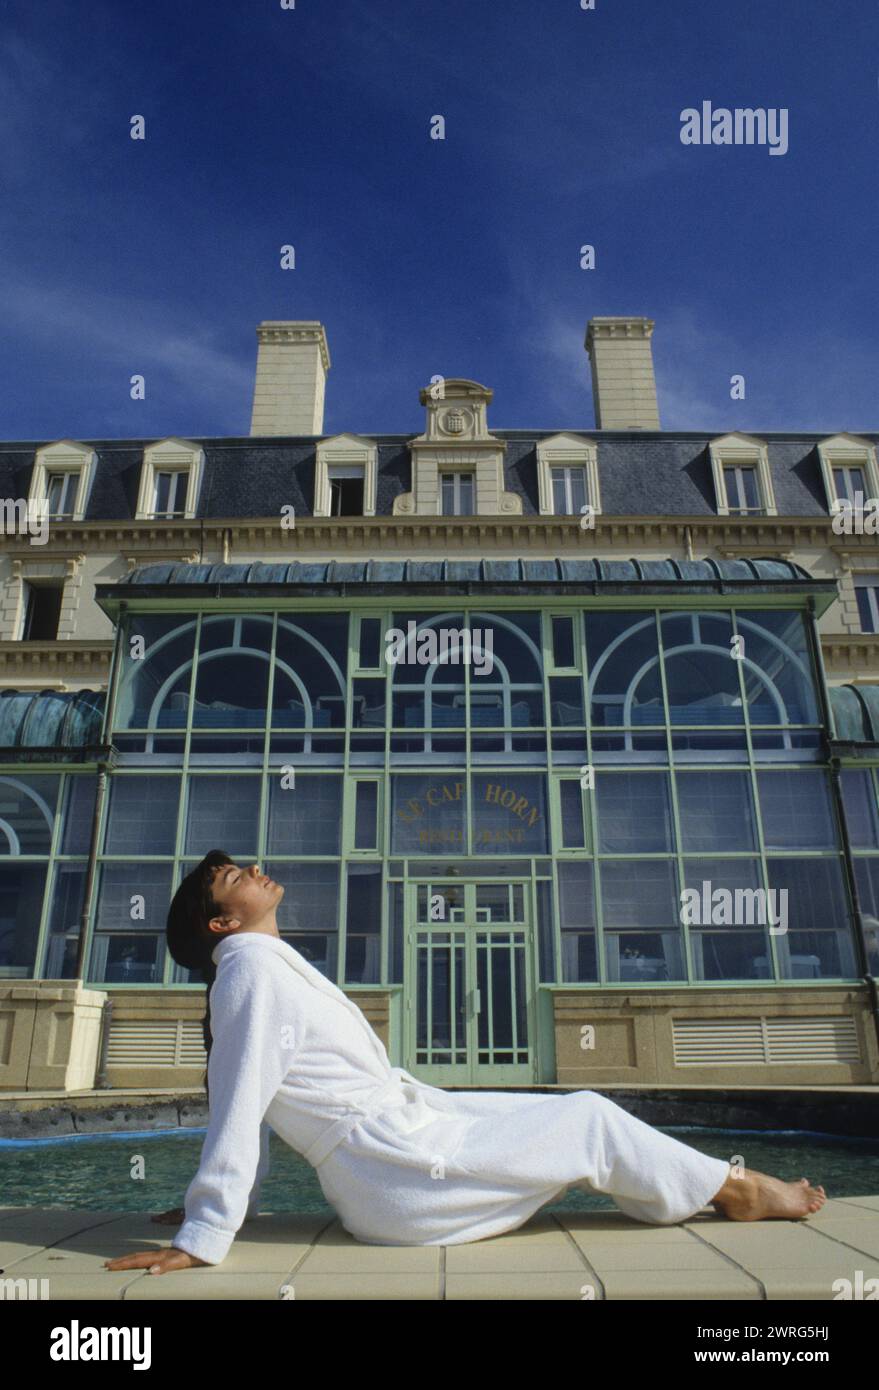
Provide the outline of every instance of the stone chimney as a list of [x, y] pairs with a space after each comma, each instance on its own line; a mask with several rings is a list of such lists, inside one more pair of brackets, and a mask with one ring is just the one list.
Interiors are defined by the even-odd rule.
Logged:
[[263, 321], [257, 327], [258, 351], [250, 435], [319, 435], [323, 433], [325, 382], [330, 363], [326, 334], [322, 324], [314, 321]]
[[596, 428], [614, 430], [658, 430], [660, 426], [650, 338], [654, 327], [654, 320], [636, 317], [594, 317], [588, 322], [585, 344], [591, 363]]

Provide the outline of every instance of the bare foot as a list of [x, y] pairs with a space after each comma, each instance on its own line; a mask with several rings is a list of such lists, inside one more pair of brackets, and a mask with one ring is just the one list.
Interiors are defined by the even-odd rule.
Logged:
[[806, 1178], [791, 1182], [786, 1182], [756, 1171], [745, 1169], [739, 1177], [729, 1177], [711, 1204], [730, 1220], [755, 1221], [775, 1218], [792, 1220], [805, 1218], [821, 1209], [826, 1201], [826, 1194], [822, 1185], [812, 1187]]

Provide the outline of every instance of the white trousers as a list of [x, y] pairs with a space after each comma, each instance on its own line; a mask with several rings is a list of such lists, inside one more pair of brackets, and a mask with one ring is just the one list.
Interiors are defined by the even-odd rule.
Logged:
[[726, 1182], [730, 1165], [654, 1129], [600, 1093], [587, 1090], [558, 1095], [500, 1092], [436, 1093], [429, 1104], [442, 1112], [434, 1122], [403, 1137], [389, 1117], [371, 1117], [339, 1145], [318, 1170], [325, 1195], [338, 1211], [346, 1228], [359, 1239], [381, 1243], [456, 1243], [510, 1231], [574, 1185], [609, 1195], [626, 1215], [649, 1224], [674, 1224], [687, 1219], [706, 1206]]

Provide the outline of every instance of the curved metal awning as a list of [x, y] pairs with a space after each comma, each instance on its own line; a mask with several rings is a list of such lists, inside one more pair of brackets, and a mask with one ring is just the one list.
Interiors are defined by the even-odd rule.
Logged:
[[835, 742], [871, 746], [879, 756], [879, 684], [835, 686], [828, 688], [835, 729]]
[[100, 742], [106, 691], [90, 689], [68, 692], [50, 690], [26, 691], [8, 689], [0, 691], [0, 755], [9, 758], [10, 752], [20, 753], [26, 750], [56, 750], [62, 755], [72, 749], [97, 748]]
[[151, 599], [291, 597], [368, 596], [398, 597], [402, 593], [449, 595], [485, 594], [616, 595], [794, 594], [815, 596], [819, 613], [836, 598], [837, 588], [834, 580], [816, 580], [798, 565], [779, 559], [691, 560], [517, 559], [451, 560], [447, 559], [209, 564], [168, 563], [139, 566], [114, 585], [97, 585], [96, 600], [113, 617], [122, 601]]

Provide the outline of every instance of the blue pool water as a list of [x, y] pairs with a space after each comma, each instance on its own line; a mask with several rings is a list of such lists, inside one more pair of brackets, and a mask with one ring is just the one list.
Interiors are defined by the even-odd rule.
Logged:
[[[0, 1205], [155, 1212], [182, 1205], [186, 1187], [197, 1170], [204, 1131], [188, 1129], [30, 1141], [0, 1141]], [[793, 1131], [710, 1130], [692, 1127], [660, 1127], [663, 1131], [708, 1154], [731, 1161], [738, 1155], [746, 1166], [790, 1180], [804, 1177], [823, 1184], [829, 1197], [872, 1195], [879, 1192], [879, 1139], [852, 1139]], [[276, 1136], [271, 1135], [271, 1171], [262, 1188], [261, 1211], [330, 1213], [312, 1168]], [[614, 1209], [612, 1198], [573, 1188], [552, 1207], [568, 1210]]]

